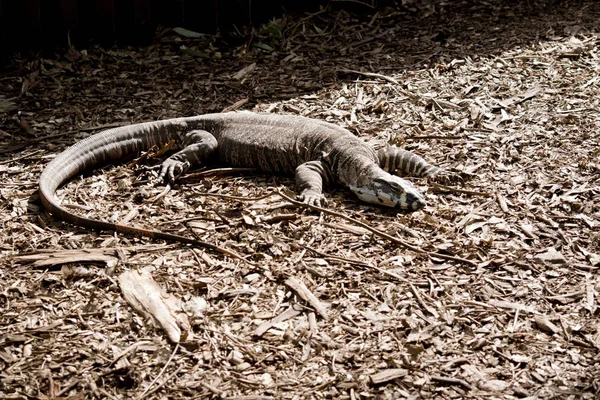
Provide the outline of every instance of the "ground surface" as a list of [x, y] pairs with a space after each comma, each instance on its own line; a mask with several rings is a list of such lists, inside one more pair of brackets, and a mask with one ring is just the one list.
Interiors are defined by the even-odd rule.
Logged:
[[[590, 399], [600, 397], [600, 327], [598, 294], [600, 290], [599, 38], [600, 2], [467, 2], [453, 1], [429, 8], [384, 9], [359, 16], [334, 10], [288, 18], [284, 28], [272, 27], [243, 46], [228, 48], [209, 36], [196, 41], [167, 34], [145, 49], [89, 48], [33, 60], [15, 59], [0, 78], [0, 177], [0, 310], [0, 398], [229, 398], [233, 399], [374, 398], [491, 398]], [[102, 127], [223, 110], [227, 107], [304, 115], [337, 123], [377, 145], [389, 142], [409, 148], [436, 164], [473, 173], [477, 177], [455, 192], [414, 180], [429, 202], [423, 211], [405, 215], [361, 204], [342, 188], [329, 191], [329, 208], [413, 244], [421, 251], [410, 251], [337, 216], [283, 207], [277, 196], [247, 201], [206, 196], [202, 193], [254, 197], [294, 185], [291, 179], [257, 174], [204, 175], [186, 180], [166, 194], [152, 183], [160, 158], [109, 167], [74, 180], [58, 192], [62, 201], [79, 205], [75, 211], [100, 218], [159, 228], [229, 247], [257, 262], [256, 268], [221, 255], [181, 245], [86, 230], [58, 222], [42, 211], [35, 189], [40, 171], [62, 149]], [[187, 305], [190, 329], [188, 341], [176, 347], [164, 332], [135, 313], [123, 297], [117, 278], [124, 271], [154, 267], [152, 277], [170, 294]], [[322, 316], [290, 289], [289, 278], [302, 282], [326, 309]], [[466, 259], [469, 263], [449, 261], [430, 255], [435, 252]], [[21, 124], [13, 118], [17, 109], [23, 111]]]

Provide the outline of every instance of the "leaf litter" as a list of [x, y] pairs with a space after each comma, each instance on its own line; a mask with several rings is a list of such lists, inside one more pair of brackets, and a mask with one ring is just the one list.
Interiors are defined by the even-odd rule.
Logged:
[[[595, 398], [600, 392], [600, 327], [598, 316], [600, 251], [598, 57], [600, 5], [594, 2], [408, 2], [403, 7], [372, 10], [368, 15], [329, 8], [304, 16], [285, 15], [242, 46], [225, 46], [212, 36], [188, 37], [164, 35], [146, 48], [86, 48], [31, 60], [15, 57], [0, 80], [5, 107], [0, 107], [1, 234], [0, 393], [6, 398], [228, 398], [232, 399], [369, 398]], [[427, 197], [429, 207], [414, 214], [400, 214], [358, 202], [345, 189], [329, 189], [329, 213], [293, 207], [274, 192], [289, 194], [293, 179], [247, 171], [193, 172], [168, 192], [155, 183], [161, 148], [135, 161], [93, 171], [71, 181], [57, 195], [77, 213], [184, 234], [232, 249], [248, 258], [253, 264], [186, 246], [81, 229], [54, 220], [42, 210], [35, 191], [40, 171], [60, 150], [95, 131], [124, 124], [240, 108], [309, 116], [341, 125], [378, 147], [390, 142], [416, 152], [437, 165], [475, 176], [463, 186], [449, 187], [412, 180]]]

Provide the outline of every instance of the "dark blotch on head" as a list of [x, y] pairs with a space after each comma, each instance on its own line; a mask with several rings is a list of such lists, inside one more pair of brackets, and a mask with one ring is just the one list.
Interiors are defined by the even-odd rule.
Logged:
[[420, 196], [409, 193], [407, 193], [406, 197], [409, 208], [413, 210], [414, 211], [419, 210], [425, 207], [426, 203], [424, 199]]

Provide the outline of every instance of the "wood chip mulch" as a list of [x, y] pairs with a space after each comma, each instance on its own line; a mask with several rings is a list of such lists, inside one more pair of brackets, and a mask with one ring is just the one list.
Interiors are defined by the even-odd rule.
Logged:
[[[15, 56], [0, 77], [0, 399], [164, 398], [283, 399], [326, 398], [353, 399], [482, 398], [591, 399], [600, 397], [600, 139], [600, 2], [590, 1], [491, 1], [403, 2], [404, 6], [356, 13], [331, 7], [312, 14], [289, 15], [258, 28], [242, 45], [227, 46], [211, 35], [194, 40], [165, 30], [146, 48], [74, 48], [58, 54], [33, 57]], [[36, 191], [39, 174], [47, 163], [70, 144], [106, 127], [225, 110], [241, 109], [303, 115], [341, 124], [377, 147], [389, 142], [410, 149], [438, 165], [475, 175], [462, 186], [446, 187], [412, 179], [429, 201], [426, 209], [406, 215], [360, 203], [346, 189], [334, 188], [328, 191], [330, 213], [292, 207], [275, 192], [293, 189], [293, 179], [245, 171], [194, 171], [168, 192], [154, 180], [163, 155], [150, 154], [77, 177], [57, 192], [61, 201], [84, 215], [187, 235], [237, 251], [255, 265], [183, 245], [91, 231], [59, 222], [42, 210]]]

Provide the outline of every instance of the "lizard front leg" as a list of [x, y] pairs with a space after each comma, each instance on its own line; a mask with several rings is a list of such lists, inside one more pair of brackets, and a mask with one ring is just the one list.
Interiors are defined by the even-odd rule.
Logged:
[[299, 192], [298, 199], [306, 204], [318, 206], [327, 206], [327, 201], [322, 193], [323, 183], [328, 184], [331, 178], [331, 173], [328, 167], [321, 161], [310, 161], [300, 165], [296, 168], [295, 177], [297, 189]]
[[207, 131], [199, 130], [195, 130], [187, 133], [184, 142], [184, 148], [166, 159], [162, 164], [159, 179], [168, 181], [171, 185], [180, 176], [190, 168], [200, 165], [202, 161], [210, 157], [217, 150], [218, 143], [215, 137]]

